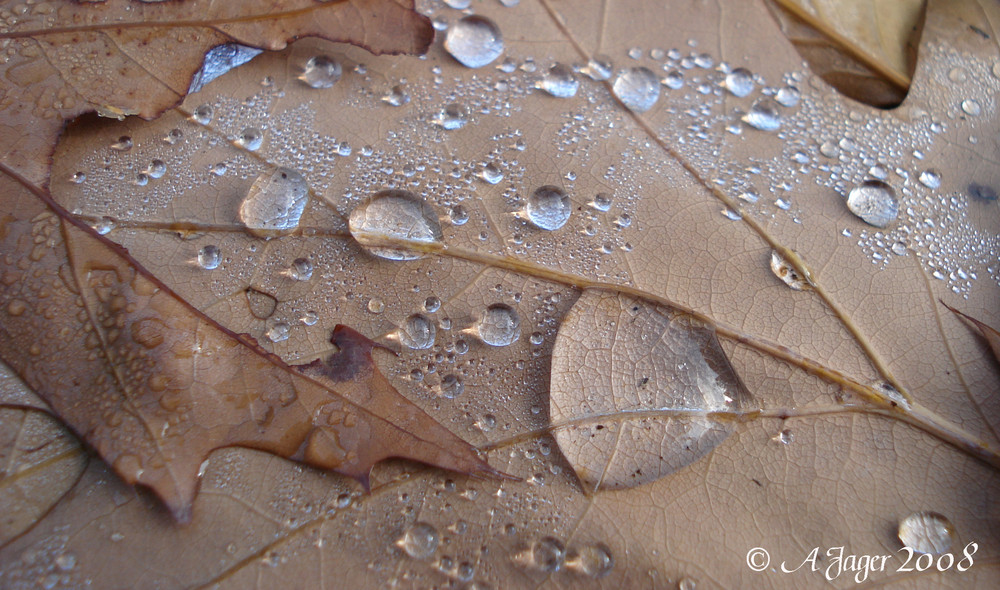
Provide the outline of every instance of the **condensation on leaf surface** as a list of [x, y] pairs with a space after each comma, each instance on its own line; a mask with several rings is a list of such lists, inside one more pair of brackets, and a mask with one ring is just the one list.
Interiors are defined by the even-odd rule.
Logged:
[[590, 289], [580, 297], [560, 327], [552, 361], [550, 395], [550, 414], [558, 445], [588, 489], [626, 488], [648, 483], [677, 471], [711, 452], [733, 432], [736, 419], [753, 410], [751, 397], [735, 372], [711, 328], [684, 313], [637, 298]]
[[410, 252], [404, 247], [391, 247], [379, 246], [387, 240], [402, 242], [431, 243], [440, 241], [442, 237], [441, 227], [433, 208], [417, 196], [407, 191], [397, 190], [388, 190], [379, 192], [351, 212], [349, 223], [350, 230], [353, 236], [374, 255], [391, 260], [413, 260], [423, 256], [419, 253]]

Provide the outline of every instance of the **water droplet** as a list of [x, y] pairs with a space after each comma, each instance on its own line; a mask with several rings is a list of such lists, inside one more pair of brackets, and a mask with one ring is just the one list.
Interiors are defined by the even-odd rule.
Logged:
[[613, 92], [626, 107], [635, 112], [644, 112], [653, 107], [659, 98], [660, 84], [653, 72], [644, 67], [633, 67], [620, 72], [613, 85]]
[[92, 227], [99, 235], [106, 235], [115, 228], [115, 222], [111, 218], [107, 217], [103, 217], [95, 223]]
[[443, 377], [440, 388], [441, 395], [446, 398], [453, 399], [464, 393], [464, 383], [461, 377], [453, 374], [450, 374]]
[[397, 540], [396, 545], [404, 551], [411, 557], [415, 559], [426, 559], [433, 555], [436, 550], [439, 543], [439, 534], [435, 527], [429, 524], [422, 522], [416, 522], [406, 528], [402, 536]]
[[[349, 227], [352, 236], [373, 255], [392, 260], [415, 260], [424, 256], [423, 252], [407, 250], [404, 246], [436, 243], [442, 239], [442, 232], [437, 216], [431, 206], [411, 192], [400, 190], [384, 190], [375, 194], [366, 202], [355, 208], [350, 214]], [[402, 248], [383, 245], [387, 242], [402, 242]]]
[[555, 63], [546, 73], [538, 85], [549, 94], [558, 98], [569, 98], [575, 96], [579, 87], [579, 83], [570, 67], [560, 63]]
[[411, 349], [419, 350], [431, 348], [434, 344], [436, 335], [436, 328], [433, 322], [425, 316], [420, 314], [413, 314], [408, 317], [398, 332], [400, 343], [405, 346]]
[[933, 169], [929, 169], [920, 173], [918, 179], [920, 183], [929, 188], [934, 189], [940, 187], [941, 177], [940, 173]]
[[166, 165], [164, 161], [159, 159], [153, 159], [150, 163], [146, 170], [146, 174], [150, 177], [156, 179], [161, 178], [166, 172]]
[[678, 586], [678, 590], [696, 590], [697, 586], [697, 581], [691, 578], [685, 577], [679, 581]]
[[961, 106], [962, 110], [967, 114], [971, 116], [977, 116], [981, 114], [981, 106], [979, 102], [974, 99], [967, 99], [962, 101]]
[[310, 310], [305, 312], [304, 312], [300, 318], [301, 323], [307, 326], [315, 325], [318, 321], [318, 314], [314, 311]]
[[287, 274], [294, 280], [301, 281], [308, 281], [312, 276], [314, 268], [310, 260], [306, 258], [296, 258], [292, 263]]
[[623, 213], [617, 217], [614, 222], [618, 227], [623, 228], [627, 228], [631, 226], [632, 220], [630, 216], [625, 213]]
[[668, 72], [661, 82], [665, 86], [671, 89], [677, 90], [684, 86], [684, 78], [682, 72], [677, 70], [673, 70]]
[[790, 429], [784, 429], [779, 432], [770, 438], [772, 441], [787, 445], [792, 443], [794, 440], [794, 435]]
[[516, 311], [508, 305], [498, 303], [489, 306], [476, 326], [476, 330], [483, 342], [491, 346], [498, 347], [506, 346], [516, 341], [520, 335], [520, 318]]
[[503, 173], [499, 167], [492, 163], [487, 163], [480, 172], [479, 175], [485, 182], [495, 185], [502, 181], [504, 176]]
[[454, 130], [462, 128], [467, 122], [467, 113], [464, 107], [458, 103], [450, 103], [443, 108], [437, 113], [432, 122], [438, 126], [446, 130]]
[[114, 142], [110, 146], [111, 149], [117, 151], [126, 151], [130, 150], [133, 146], [133, 139], [129, 136], [121, 136]]
[[582, 73], [594, 80], [601, 81], [609, 79], [613, 71], [613, 63], [609, 56], [601, 55], [597, 55], [589, 59], [586, 66], [582, 69]]
[[891, 247], [891, 251], [898, 256], [902, 256], [906, 254], [907, 248], [906, 244], [902, 241], [896, 241]]
[[225, 163], [219, 163], [212, 165], [209, 169], [210, 173], [216, 176], [224, 176], [226, 173], [228, 168]]
[[905, 547], [909, 547], [917, 552], [930, 554], [943, 553], [949, 549], [956, 531], [954, 527], [946, 517], [938, 513], [929, 511], [922, 511], [911, 514], [900, 521], [898, 529], [898, 537]]
[[144, 186], [148, 184], [149, 180], [149, 176], [144, 173], [137, 173], [133, 181], [137, 186]]
[[478, 15], [471, 15], [462, 18], [451, 26], [446, 34], [444, 44], [445, 48], [457, 61], [470, 68], [478, 68], [487, 65], [495, 60], [503, 53], [504, 45], [500, 30], [492, 20]]
[[850, 211], [870, 225], [882, 228], [886, 227], [898, 218], [899, 206], [893, 187], [879, 180], [867, 180], [860, 185], [852, 188], [848, 196], [847, 205]]
[[374, 314], [380, 314], [384, 311], [385, 307], [384, 302], [380, 299], [376, 298], [372, 298], [367, 302], [367, 307], [368, 311]]
[[565, 564], [567, 568], [595, 578], [601, 578], [610, 573], [614, 566], [614, 560], [610, 548], [601, 543], [576, 548], [571, 548], [567, 554]]
[[399, 85], [396, 85], [391, 88], [389, 92], [382, 97], [382, 101], [392, 106], [399, 107], [408, 104], [410, 101], [410, 97], [406, 92], [403, 86]]
[[727, 90], [735, 96], [740, 97], [744, 97], [750, 94], [753, 90], [755, 86], [752, 73], [748, 70], [744, 68], [737, 68], [726, 74], [725, 83]]
[[742, 214], [729, 208], [725, 208], [721, 210], [721, 214], [728, 219], [732, 221], [737, 221], [742, 219]]
[[318, 55], [312, 57], [307, 61], [299, 78], [303, 82], [309, 86], [316, 89], [323, 89], [332, 87], [340, 78], [342, 74], [342, 66], [338, 61], [325, 55]]
[[602, 192], [597, 194], [589, 204], [593, 208], [598, 211], [606, 212], [610, 209], [613, 200], [611, 194]]
[[777, 103], [785, 107], [794, 107], [799, 103], [801, 96], [800, 90], [793, 86], [787, 86], [778, 90], [774, 98]]
[[528, 199], [525, 211], [527, 218], [532, 224], [541, 229], [551, 231], [561, 228], [568, 220], [571, 214], [572, 206], [568, 195], [561, 188], [551, 185], [545, 185], [536, 189]]
[[76, 556], [72, 553], [62, 553], [55, 558], [55, 564], [58, 570], [65, 572], [71, 570], [75, 567], [77, 560]]
[[271, 342], [275, 343], [283, 341], [288, 339], [290, 328], [288, 324], [284, 322], [280, 322], [275, 324], [266, 331], [265, 335]]
[[426, 298], [424, 302], [424, 310], [429, 313], [433, 313], [439, 310], [441, 305], [441, 300], [437, 297], [432, 296]]
[[212, 106], [208, 104], [202, 104], [195, 109], [192, 114], [192, 119], [196, 122], [202, 125], [207, 125], [211, 122], [214, 115], [214, 110]]
[[308, 201], [308, 186], [303, 176], [294, 170], [287, 168], [277, 168], [260, 174], [251, 186], [241, 205], [239, 213], [240, 220], [252, 234], [266, 237], [290, 233], [296, 229]]
[[995, 201], [999, 198], [996, 190], [989, 186], [976, 183], [970, 183], [967, 188], [967, 192], [972, 198], [983, 201]]
[[79, 171], [70, 176], [70, 182], [77, 184], [81, 184], [85, 182], [87, 178], [86, 173]]
[[756, 203], [759, 199], [759, 195], [756, 191], [751, 189], [743, 192], [738, 195], [738, 198], [746, 202], [751, 203]]
[[238, 145], [250, 151], [256, 151], [261, 147], [263, 140], [263, 133], [259, 129], [251, 127], [246, 127], [241, 132], [235, 142]]
[[778, 107], [774, 100], [765, 97], [757, 100], [752, 106], [748, 113], [743, 116], [742, 120], [750, 126], [763, 131], [773, 131], [778, 129], [781, 125], [781, 118], [778, 111]]
[[221, 261], [221, 251], [216, 245], [206, 245], [199, 250], [197, 257], [197, 263], [203, 268], [207, 270], [213, 270], [217, 268]]
[[453, 9], [462, 10], [469, 8], [472, 0], [444, 0], [444, 3]]
[[794, 290], [799, 291], [811, 288], [808, 281], [776, 251], [772, 251], [771, 255], [770, 266], [773, 273], [787, 285]]
[[565, 547], [561, 541], [555, 537], [547, 536], [534, 542], [530, 550], [530, 558], [529, 562], [531, 566], [545, 572], [555, 572], [560, 570], [564, 564], [565, 556]]
[[183, 138], [183, 133], [180, 129], [174, 128], [165, 135], [163, 139], [164, 143], [170, 145], [174, 145], [178, 142]]

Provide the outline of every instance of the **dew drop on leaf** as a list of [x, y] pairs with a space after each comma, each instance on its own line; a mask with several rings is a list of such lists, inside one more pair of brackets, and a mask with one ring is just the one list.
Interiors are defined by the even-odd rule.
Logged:
[[613, 555], [609, 547], [601, 542], [576, 548], [570, 548], [566, 556], [565, 564], [566, 568], [594, 578], [601, 578], [610, 573], [614, 566], [614, 560]]
[[431, 348], [434, 344], [436, 335], [436, 328], [433, 322], [425, 316], [420, 314], [412, 314], [405, 320], [403, 325], [398, 332], [400, 343], [408, 348], [418, 350]]
[[725, 88], [736, 97], [744, 97], [750, 94], [754, 88], [753, 74], [748, 70], [744, 68], [735, 68], [725, 76]]
[[944, 516], [938, 513], [929, 511], [922, 511], [909, 515], [901, 520], [898, 527], [898, 537], [905, 547], [909, 547], [917, 552], [932, 554], [946, 552], [950, 547], [955, 534], [955, 529], [951, 522]]
[[401, 85], [394, 85], [389, 91], [389, 92], [382, 96], [382, 101], [391, 106], [397, 107], [407, 105], [410, 101], [410, 96], [406, 93], [405, 88]]
[[250, 151], [256, 151], [261, 147], [263, 140], [263, 134], [261, 130], [253, 127], [245, 127], [236, 140], [236, 144]]
[[684, 85], [684, 78], [682, 73], [677, 70], [672, 70], [662, 79], [662, 84], [667, 87], [674, 90], [682, 88]]
[[261, 173], [253, 183], [242, 202], [239, 213], [240, 220], [252, 234], [267, 237], [289, 233], [296, 230], [308, 200], [308, 186], [303, 176], [294, 170], [287, 168], [278, 168]]
[[781, 117], [778, 111], [778, 107], [774, 100], [765, 97], [757, 100], [743, 117], [743, 121], [751, 127], [764, 131], [776, 131], [781, 125]]
[[557, 443], [583, 483], [590, 488], [612, 489], [633, 487], [666, 476], [708, 454], [734, 431], [736, 418], [751, 410], [752, 398], [733, 369], [711, 326], [669, 307], [625, 295], [588, 289], [577, 301], [561, 325], [553, 348], [550, 387], [550, 414]]
[[803, 277], [799, 273], [795, 268], [776, 251], [771, 251], [770, 268], [774, 274], [793, 290], [800, 291], [811, 288], [809, 282]]
[[509, 345], [517, 340], [520, 335], [520, 318], [516, 311], [508, 305], [499, 303], [490, 305], [485, 311], [475, 327], [478, 334], [484, 343], [496, 347], [501, 347]]
[[899, 212], [899, 205], [893, 188], [881, 180], [867, 180], [850, 190], [847, 200], [847, 206], [852, 213], [870, 225], [877, 227], [884, 228], [896, 220]]
[[93, 229], [100, 235], [105, 235], [111, 232], [115, 227], [115, 222], [111, 219], [107, 217], [102, 217], [93, 224]]
[[925, 186], [932, 189], [937, 189], [940, 185], [941, 181], [941, 177], [940, 173], [933, 169], [929, 169], [921, 172], [918, 178], [919, 182]]
[[[412, 243], [416, 245], [436, 243], [442, 239], [442, 230], [436, 214], [431, 206], [412, 193], [402, 190], [390, 189], [378, 192], [351, 212], [349, 219], [349, 230], [357, 242], [373, 255], [390, 260], [415, 260], [424, 256], [423, 252], [406, 250], [405, 243]], [[385, 246], [386, 242], [401, 243], [399, 247]]]
[[158, 179], [165, 175], [167, 169], [164, 161], [160, 159], [153, 159], [150, 163], [145, 172], [150, 178]]
[[575, 96], [579, 87], [579, 82], [576, 78], [571, 68], [562, 63], [556, 63], [546, 72], [538, 86], [552, 96], [559, 98], [569, 98]]
[[313, 88], [320, 89], [330, 88], [339, 80], [342, 74], [342, 66], [337, 60], [325, 55], [318, 55], [310, 58], [305, 64], [299, 79], [307, 85]]
[[660, 90], [660, 84], [653, 72], [644, 67], [633, 67], [620, 72], [614, 83], [612, 88], [615, 95], [627, 108], [635, 112], [644, 112], [653, 107], [659, 98]]
[[460, 103], [450, 103], [440, 110], [433, 119], [434, 124], [446, 130], [454, 130], [462, 128], [468, 122], [466, 109]]
[[977, 116], [981, 114], [981, 105], [977, 100], [973, 99], [967, 99], [962, 101], [961, 105], [962, 111], [971, 116]]
[[213, 270], [217, 268], [221, 261], [221, 251], [216, 245], [206, 245], [199, 250], [197, 257], [197, 262], [199, 266], [206, 270]]
[[603, 81], [610, 78], [613, 71], [613, 63], [609, 56], [601, 55], [596, 55], [588, 60], [588, 62], [582, 70], [583, 74], [596, 81]]
[[203, 104], [195, 108], [192, 114], [192, 119], [196, 122], [202, 125], [207, 125], [212, 121], [214, 114], [214, 110], [212, 106], [207, 104]]
[[779, 89], [774, 98], [777, 103], [785, 107], [794, 107], [799, 103], [801, 96], [800, 90], [793, 86], [786, 86], [780, 89]]
[[288, 271], [288, 275], [294, 280], [301, 281], [308, 281], [312, 276], [314, 268], [310, 260], [306, 258], [296, 258], [292, 263]]
[[597, 194], [589, 204], [594, 209], [601, 212], [606, 212], [610, 209], [613, 200], [611, 194], [602, 192]]
[[81, 171], [79, 171], [70, 176], [70, 182], [74, 184], [81, 184], [85, 182], [87, 178], [87, 174]]
[[551, 185], [545, 185], [538, 188], [528, 197], [525, 212], [528, 220], [537, 227], [544, 230], [552, 231], [563, 227], [571, 215], [572, 207], [569, 197], [561, 188]]
[[126, 151], [130, 150], [133, 146], [133, 139], [129, 136], [121, 136], [114, 142], [110, 146], [111, 149], [117, 151]]
[[557, 572], [563, 567], [566, 555], [565, 547], [562, 541], [552, 536], [547, 536], [533, 542], [529, 549], [514, 556], [516, 561], [534, 569], [549, 573]]
[[487, 163], [480, 172], [479, 175], [483, 180], [489, 184], [495, 185], [502, 181], [504, 176], [499, 167], [492, 163]]
[[429, 313], [433, 313], [439, 310], [442, 302], [438, 297], [430, 296], [425, 299], [424, 304], [424, 310]]
[[385, 309], [385, 303], [380, 299], [376, 298], [372, 298], [367, 302], [367, 307], [368, 311], [374, 314], [381, 314]]
[[283, 322], [280, 322], [275, 324], [266, 331], [265, 335], [270, 341], [275, 343], [287, 340], [289, 336], [290, 328], [288, 324]]
[[454, 374], [448, 374], [442, 378], [440, 389], [441, 396], [450, 399], [454, 399], [463, 393], [465, 388], [463, 379], [459, 376]]
[[503, 53], [504, 44], [500, 30], [493, 21], [485, 17], [477, 15], [471, 15], [462, 18], [450, 27], [445, 36], [444, 46], [450, 55], [468, 68], [477, 68], [485, 66], [497, 59]]
[[426, 559], [433, 555], [436, 550], [439, 543], [439, 534], [436, 528], [428, 523], [420, 522], [416, 522], [407, 527], [400, 538], [396, 541], [396, 545], [412, 558], [421, 560]]

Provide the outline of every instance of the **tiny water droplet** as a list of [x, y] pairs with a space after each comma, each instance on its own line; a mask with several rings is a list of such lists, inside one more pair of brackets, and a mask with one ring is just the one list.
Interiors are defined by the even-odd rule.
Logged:
[[530, 558], [529, 562], [531, 566], [542, 571], [551, 573], [558, 571], [563, 567], [565, 558], [565, 545], [558, 539], [551, 536], [547, 536], [534, 542], [530, 550]]
[[672, 70], [662, 79], [661, 83], [668, 88], [676, 90], [682, 88], [684, 85], [684, 78], [683, 73], [677, 70]]
[[454, 399], [463, 393], [465, 388], [464, 383], [461, 377], [453, 374], [447, 374], [442, 380], [440, 390], [442, 396], [449, 399]]
[[309, 259], [305, 258], [296, 258], [292, 263], [289, 269], [289, 276], [293, 279], [299, 281], [307, 281], [311, 279], [314, 270], [313, 265]]
[[411, 349], [419, 350], [431, 348], [434, 344], [436, 335], [436, 328], [433, 322], [425, 316], [420, 314], [412, 314], [405, 320], [403, 325], [398, 332], [400, 343], [405, 346]]
[[727, 74], [725, 80], [726, 89], [735, 96], [740, 97], [744, 97], [750, 94], [753, 90], [755, 86], [752, 73], [748, 70], [744, 68], [736, 68]]
[[588, 62], [586, 66], [582, 69], [582, 73], [594, 80], [601, 81], [609, 79], [613, 71], [613, 64], [611, 58], [605, 55], [594, 55]]
[[77, 184], [81, 184], [85, 182], [87, 178], [86, 174], [82, 171], [78, 171], [73, 174], [70, 178], [70, 182]]
[[302, 82], [311, 87], [317, 89], [324, 89], [332, 87], [341, 78], [342, 72], [342, 65], [335, 59], [325, 55], [318, 55], [312, 57], [307, 61], [299, 78]]
[[503, 53], [504, 44], [500, 30], [493, 21], [485, 17], [477, 15], [471, 15], [462, 18], [450, 27], [445, 36], [444, 46], [450, 55], [468, 68], [477, 68], [485, 66], [497, 59]]
[[735, 211], [729, 208], [725, 208], [721, 210], [721, 214], [728, 219], [732, 221], [737, 221], [742, 219], [742, 215], [737, 211]]
[[525, 210], [526, 217], [533, 225], [544, 230], [553, 231], [563, 227], [570, 217], [572, 210], [572, 206], [568, 195], [561, 188], [551, 185], [545, 185], [538, 188], [529, 196]]
[[222, 176], [226, 174], [228, 168], [225, 163], [218, 163], [211, 166], [209, 170], [212, 175], [218, 176]]
[[781, 117], [778, 111], [778, 107], [774, 100], [764, 97], [755, 101], [750, 110], [743, 116], [742, 120], [750, 126], [763, 131], [773, 131], [778, 129], [781, 125]]
[[204, 270], [213, 270], [217, 268], [221, 261], [221, 251], [216, 245], [206, 245], [199, 250], [197, 257], [197, 262]]
[[891, 247], [891, 251], [898, 256], [902, 256], [906, 254], [907, 249], [906, 244], [902, 241], [896, 241]]
[[597, 194], [589, 204], [593, 208], [598, 211], [607, 212], [611, 207], [613, 200], [612, 196], [608, 193], [601, 192]]
[[981, 105], [977, 100], [973, 99], [967, 99], [962, 101], [961, 106], [962, 110], [967, 114], [971, 116], [977, 116], [981, 114]]
[[530, 343], [537, 346], [542, 344], [544, 340], [544, 335], [540, 332], [535, 332], [530, 335], [529, 339]]
[[770, 267], [773, 273], [787, 285], [794, 290], [799, 291], [805, 290], [811, 288], [809, 282], [790, 264], [776, 251], [772, 250], [770, 262]]
[[790, 429], [784, 429], [771, 437], [771, 440], [786, 445], [791, 444], [794, 440], [794, 435]]
[[62, 553], [55, 558], [55, 564], [58, 570], [65, 572], [71, 570], [75, 567], [77, 560], [76, 556], [72, 553]]
[[239, 212], [240, 220], [252, 234], [264, 237], [286, 234], [297, 229], [302, 215], [308, 201], [308, 188], [305, 178], [295, 170], [283, 167], [261, 173], [251, 186], [241, 204]]
[[456, 205], [449, 210], [449, 218], [453, 225], [460, 226], [468, 222], [469, 218], [469, 214], [462, 205]]
[[622, 71], [615, 80], [613, 87], [613, 92], [626, 107], [635, 112], [644, 112], [653, 107], [659, 98], [660, 84], [653, 72], [644, 67], [633, 67]]
[[210, 123], [214, 115], [214, 110], [212, 106], [208, 104], [202, 104], [195, 109], [192, 114], [192, 119], [199, 124], [206, 125]]
[[111, 149], [117, 151], [126, 151], [130, 150], [133, 146], [133, 139], [129, 136], [121, 136], [114, 142], [110, 146]]
[[165, 135], [163, 139], [164, 143], [170, 145], [174, 145], [178, 142], [183, 138], [183, 133], [180, 129], [174, 128]]
[[553, 96], [559, 98], [569, 98], [575, 96], [579, 87], [579, 82], [576, 78], [571, 68], [561, 63], [556, 63], [549, 69], [543, 77], [539, 85], [541, 89]]
[[929, 511], [922, 511], [909, 515], [900, 521], [898, 528], [898, 537], [904, 546], [908, 547], [919, 553], [935, 554], [945, 552], [950, 548], [956, 531], [951, 522], [944, 516], [938, 513]]
[[406, 93], [405, 88], [401, 85], [396, 85], [391, 88], [389, 92], [382, 97], [382, 101], [392, 106], [397, 107], [407, 105], [410, 101], [410, 96]]
[[868, 180], [850, 190], [847, 201], [847, 206], [851, 212], [870, 225], [882, 228], [886, 227], [896, 220], [900, 208], [893, 188], [881, 180]]
[[495, 185], [502, 181], [504, 177], [503, 173], [499, 167], [492, 163], [487, 163], [479, 173], [479, 177], [489, 184]]
[[934, 189], [939, 188], [941, 181], [941, 177], [940, 173], [933, 169], [929, 169], [920, 173], [918, 179], [920, 183], [929, 188]]
[[455, 130], [464, 127], [467, 122], [467, 112], [463, 105], [456, 103], [450, 103], [443, 108], [437, 113], [432, 122], [438, 126], [446, 130]]
[[420, 522], [416, 522], [406, 528], [402, 536], [396, 541], [396, 545], [404, 551], [412, 558], [417, 559], [426, 559], [433, 555], [437, 548], [439, 543], [439, 535], [437, 529], [428, 523]]
[[617, 226], [624, 229], [630, 227], [632, 223], [631, 217], [627, 213], [623, 213], [617, 217], [614, 222]]
[[602, 542], [577, 548], [572, 548], [567, 552], [565, 564], [567, 568], [595, 578], [601, 578], [610, 573], [614, 566], [614, 560], [610, 548]]
[[151, 178], [158, 179], [162, 177], [166, 172], [166, 165], [164, 161], [159, 159], [153, 159], [150, 163], [146, 170], [146, 174]]
[[275, 343], [283, 341], [288, 339], [290, 330], [288, 324], [283, 322], [278, 322], [271, 327], [266, 331], [265, 335], [271, 342]]
[[307, 326], [315, 325], [318, 321], [318, 314], [314, 311], [310, 310], [305, 312], [304, 312], [300, 318], [301, 323]]
[[106, 235], [115, 228], [115, 222], [111, 218], [107, 217], [103, 217], [95, 223], [92, 227], [99, 235]]
[[[438, 242], [443, 238], [441, 227], [436, 214], [431, 206], [415, 195], [407, 191], [391, 189], [381, 191], [372, 196], [369, 200], [353, 209], [349, 218], [349, 229], [353, 237], [373, 255], [390, 260], [413, 260], [424, 257], [424, 252], [405, 250], [405, 243], [420, 244], [429, 244]], [[403, 248], [382, 245], [387, 241], [403, 242]]]
[[498, 347], [506, 346], [516, 341], [520, 335], [520, 318], [516, 311], [506, 304], [497, 303], [489, 306], [476, 325], [476, 329], [483, 342], [491, 346]]
[[259, 129], [251, 127], [247, 127], [242, 130], [235, 143], [240, 146], [250, 151], [256, 151], [261, 147], [263, 140], [263, 133]]
[[381, 299], [373, 298], [368, 301], [367, 306], [368, 311], [374, 314], [380, 314], [384, 311], [385, 307], [384, 303]]
[[433, 313], [439, 310], [441, 305], [441, 301], [438, 297], [432, 296], [426, 298], [424, 302], [424, 310], [429, 313]]

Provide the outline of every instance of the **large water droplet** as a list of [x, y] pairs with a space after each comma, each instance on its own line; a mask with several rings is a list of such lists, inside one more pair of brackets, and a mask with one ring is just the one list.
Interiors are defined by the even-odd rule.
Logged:
[[325, 55], [317, 55], [309, 59], [305, 65], [299, 79], [312, 88], [323, 89], [332, 87], [340, 78], [342, 74], [342, 66], [338, 61]]
[[478, 68], [489, 64], [499, 57], [505, 48], [500, 30], [492, 20], [478, 15], [470, 15], [459, 20], [448, 29], [444, 44], [445, 48], [457, 61], [470, 68]]
[[221, 251], [216, 245], [206, 245], [199, 250], [197, 257], [197, 263], [203, 268], [207, 270], [213, 270], [217, 268], [221, 261]]
[[241, 222], [245, 224], [248, 230], [255, 235], [268, 237], [288, 233], [296, 229], [308, 200], [308, 186], [303, 176], [294, 170], [287, 168], [278, 168], [260, 174], [251, 186], [240, 207], [239, 215]]
[[765, 97], [757, 100], [743, 117], [743, 121], [752, 127], [765, 131], [773, 131], [778, 129], [781, 125], [781, 118], [777, 105], [774, 100]]
[[397, 540], [396, 545], [404, 551], [411, 557], [415, 559], [426, 559], [433, 555], [439, 543], [439, 535], [437, 529], [432, 525], [422, 522], [417, 522], [407, 527], [402, 536]]
[[893, 188], [884, 182], [877, 180], [868, 180], [850, 190], [846, 204], [850, 211], [870, 225], [882, 228], [886, 227], [896, 220], [900, 208]]
[[565, 546], [560, 540], [554, 537], [547, 536], [533, 543], [530, 552], [530, 564], [534, 567], [545, 572], [555, 572], [560, 570], [564, 564], [565, 554]]
[[579, 87], [579, 82], [576, 78], [571, 68], [563, 64], [557, 63], [548, 70], [540, 82], [539, 86], [549, 94], [555, 97], [562, 98], [567, 98], [575, 96]]
[[660, 95], [660, 84], [653, 72], [644, 67], [627, 68], [619, 74], [613, 85], [613, 92], [626, 107], [635, 112], [645, 112], [654, 106]]
[[898, 529], [898, 536], [903, 545], [921, 553], [942, 553], [948, 550], [955, 534], [955, 528], [946, 517], [936, 512], [924, 511], [911, 514], [900, 521]]
[[527, 218], [532, 224], [541, 229], [550, 231], [559, 229], [567, 222], [571, 214], [572, 206], [568, 195], [561, 188], [551, 185], [545, 185], [536, 189], [528, 199], [525, 211]]
[[775, 95], [775, 101], [779, 104], [786, 107], [793, 107], [797, 105], [801, 98], [801, 94], [797, 87], [791, 86], [787, 86], [778, 90], [778, 91]]
[[289, 330], [290, 328], [288, 324], [283, 322], [278, 322], [266, 331], [265, 336], [272, 342], [277, 343], [288, 339], [289, 335]]
[[520, 318], [516, 311], [508, 305], [497, 303], [489, 306], [476, 326], [476, 330], [483, 342], [491, 346], [500, 347], [506, 346], [516, 341], [520, 335]]
[[770, 265], [772, 272], [787, 285], [794, 290], [799, 291], [811, 288], [809, 282], [803, 277], [799, 273], [795, 268], [776, 251], [772, 251]]
[[735, 96], [740, 97], [744, 97], [750, 94], [754, 88], [753, 74], [748, 70], [744, 68], [736, 68], [727, 74], [725, 80], [725, 84], [728, 91]]
[[425, 316], [420, 314], [413, 314], [408, 317], [398, 332], [400, 343], [405, 346], [411, 349], [426, 349], [430, 348], [434, 345], [436, 333], [436, 328], [433, 322]]
[[[412, 260], [421, 258], [426, 255], [418, 250], [410, 250], [406, 248], [407, 243], [416, 246], [438, 242], [442, 239], [442, 230], [436, 214], [430, 205], [412, 193], [402, 190], [381, 190], [351, 212], [349, 220], [349, 229], [353, 237], [373, 255], [392, 260]], [[387, 242], [400, 244], [395, 247], [386, 244]]]

